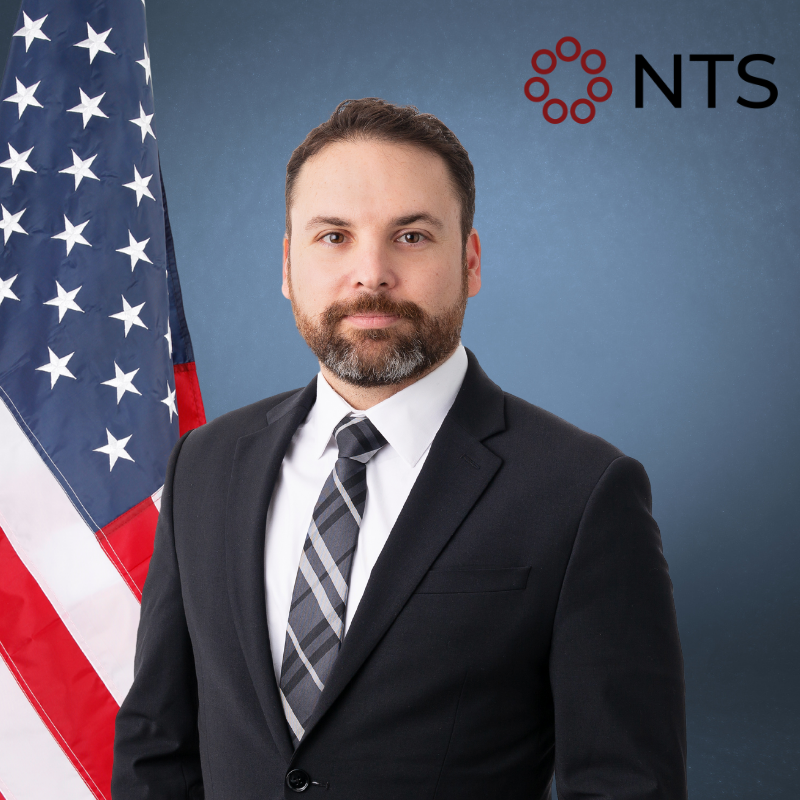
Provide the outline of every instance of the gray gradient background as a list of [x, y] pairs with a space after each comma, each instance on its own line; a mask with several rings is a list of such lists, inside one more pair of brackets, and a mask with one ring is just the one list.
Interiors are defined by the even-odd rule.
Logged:
[[[690, 795], [694, 800], [724, 798], [798, 798], [800, 743], [798, 540], [800, 365], [798, 178], [800, 6], [795, 2], [386, 2], [379, 0], [260, 2], [253, 0], [147, 0], [157, 131], [190, 329], [209, 418], [265, 396], [307, 383], [316, 365], [295, 329], [288, 304], [279, 293], [284, 168], [293, 147], [343, 99], [375, 95], [437, 114], [458, 134], [475, 164], [478, 190], [476, 225], [482, 237], [484, 287], [468, 308], [463, 339], [500, 386], [609, 440], [645, 464], [653, 485], [654, 507], [672, 574], [687, 674]], [[590, 124], [549, 125], [522, 92], [534, 49], [551, 48], [565, 34], [606, 52], [613, 95]], [[689, 53], [772, 54], [776, 64], [755, 63], [749, 70], [778, 84], [779, 101], [765, 111], [742, 108], [735, 98], [763, 99], [767, 90], [740, 82], [734, 64], [719, 64], [717, 109], [706, 108], [706, 64], [688, 62]], [[642, 53], [671, 85], [672, 54], [683, 53], [684, 108], [676, 111], [647, 80], [645, 109], [634, 109], [634, 53]], [[569, 101], [585, 94], [586, 78], [575, 61], [549, 75], [553, 95]], [[2, 0], [0, 47], [6, 48], [18, 6], [14, 0]]]

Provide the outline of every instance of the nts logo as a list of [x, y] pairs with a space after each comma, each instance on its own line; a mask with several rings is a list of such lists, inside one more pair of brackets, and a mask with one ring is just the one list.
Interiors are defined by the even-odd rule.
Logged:
[[[581, 57], [581, 46], [575, 37], [566, 36], [561, 38], [556, 45], [555, 53], [546, 49], [536, 50], [531, 60], [532, 67], [539, 76], [552, 73], [560, 61], [571, 62], [581, 58], [581, 66], [587, 74], [596, 76], [604, 70], [606, 65], [606, 57], [599, 49], [586, 50]], [[591, 122], [595, 115], [595, 103], [603, 103], [612, 95], [612, 83], [604, 77], [594, 77], [588, 83], [586, 92], [591, 99], [581, 98], [574, 101], [569, 108], [563, 100], [553, 97], [543, 104], [542, 112], [545, 120], [553, 124], [558, 124], [564, 121], [569, 114], [576, 123], [585, 124]], [[527, 81], [524, 87], [525, 96], [532, 102], [541, 102], [546, 100], [550, 92], [549, 83], [542, 77], [534, 76]], [[588, 110], [588, 115], [582, 118], [577, 115], [577, 109], [584, 105]], [[571, 44], [574, 48], [574, 52], [568, 56], [563, 53], [564, 44]], [[549, 59], [549, 63], [543, 69], [538, 62], [540, 57]], [[588, 62], [591, 57], [599, 57], [599, 64], [593, 59], [596, 66], [589, 66]], [[530, 89], [535, 86], [540, 87], [541, 91], [535, 96]], [[598, 96], [595, 92], [598, 86], [604, 87], [603, 94]], [[558, 108], [559, 114], [554, 117], [552, 110], [554, 106]]]
[[[581, 45], [575, 37], [565, 36], [556, 43], [555, 52], [542, 48], [533, 54], [531, 64], [537, 75], [527, 80], [524, 86], [524, 95], [533, 103], [543, 103], [542, 111], [544, 119], [551, 124], [559, 124], [571, 116], [576, 123], [587, 124], [593, 120], [596, 112], [595, 103], [603, 103], [611, 97], [613, 84], [607, 79], [598, 75], [606, 68], [606, 57], [599, 49], [589, 49], [582, 53]], [[673, 54], [672, 89], [641, 54], [636, 54], [634, 67], [635, 83], [635, 108], [640, 109], [644, 107], [645, 74], [675, 109], [682, 108], [682, 54]], [[588, 97], [575, 100], [569, 105], [559, 98], [550, 98], [550, 84], [543, 76], [552, 73], [560, 61], [571, 62], [579, 59], [584, 72], [594, 77], [589, 81], [586, 90]], [[778, 88], [774, 82], [749, 73], [748, 68], [753, 62], [764, 62], [772, 66], [776, 59], [769, 54], [753, 53], [740, 59], [737, 68], [739, 78], [747, 83], [763, 87], [769, 93], [766, 98], [752, 100], [739, 95], [735, 103], [750, 109], [764, 109], [773, 105], [778, 97]], [[690, 54], [689, 62], [705, 62], [707, 75], [707, 108], [717, 108], [717, 64], [736, 61], [733, 54]], [[578, 110], [585, 105], [585, 116], [578, 116]], [[572, 52], [564, 54], [565, 44]], [[602, 87], [602, 94], [597, 94], [598, 87]]]

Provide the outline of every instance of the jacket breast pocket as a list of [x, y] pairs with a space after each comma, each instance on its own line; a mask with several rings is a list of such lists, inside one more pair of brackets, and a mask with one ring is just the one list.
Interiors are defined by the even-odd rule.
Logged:
[[489, 592], [519, 591], [525, 590], [531, 566], [510, 568], [471, 568], [433, 569], [428, 572], [416, 589], [416, 594], [472, 593]]

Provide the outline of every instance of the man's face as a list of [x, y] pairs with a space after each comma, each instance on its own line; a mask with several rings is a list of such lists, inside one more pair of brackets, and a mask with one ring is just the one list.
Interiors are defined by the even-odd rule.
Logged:
[[458, 343], [467, 298], [475, 295], [480, 287], [480, 242], [474, 228], [463, 250], [460, 226], [460, 204], [442, 158], [422, 148], [370, 140], [330, 144], [303, 165], [297, 179], [291, 211], [291, 241], [284, 240], [283, 295], [291, 300], [297, 326], [314, 353], [331, 372], [350, 384], [369, 387], [401, 383], [419, 376], [451, 354]]

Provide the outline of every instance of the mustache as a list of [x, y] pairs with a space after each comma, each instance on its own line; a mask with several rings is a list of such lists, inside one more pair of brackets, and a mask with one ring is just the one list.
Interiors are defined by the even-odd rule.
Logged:
[[374, 295], [364, 293], [346, 301], [339, 301], [332, 304], [321, 314], [321, 321], [327, 327], [332, 327], [346, 316], [371, 313], [377, 313], [398, 316], [413, 322], [421, 322], [425, 317], [425, 313], [415, 302], [404, 300], [393, 300], [383, 295]]

